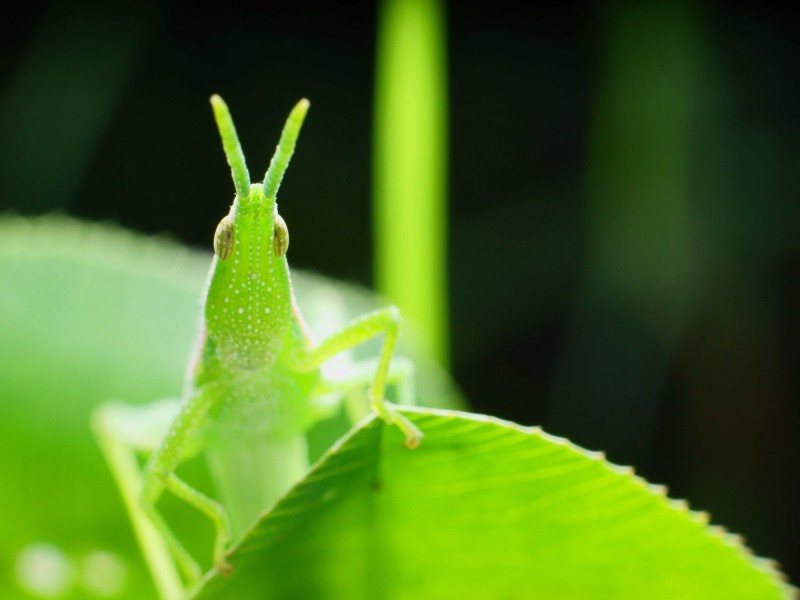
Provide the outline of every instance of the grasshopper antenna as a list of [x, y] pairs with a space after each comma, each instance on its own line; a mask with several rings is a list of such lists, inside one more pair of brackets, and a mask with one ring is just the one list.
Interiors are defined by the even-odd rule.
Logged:
[[266, 198], [276, 198], [278, 190], [294, 150], [298, 136], [310, 104], [308, 100], [304, 98], [297, 103], [291, 112], [284, 127], [278, 144], [264, 179], [264, 194]]
[[210, 99], [214, 115], [221, 138], [227, 161], [231, 169], [234, 186], [238, 197], [241, 201], [245, 201], [249, 194], [250, 178], [245, 159], [228, 107], [219, 95], [213, 94]]

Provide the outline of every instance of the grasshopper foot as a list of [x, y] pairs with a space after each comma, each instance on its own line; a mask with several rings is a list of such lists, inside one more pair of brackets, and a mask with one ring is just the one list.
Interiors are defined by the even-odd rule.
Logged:
[[397, 426], [406, 436], [404, 443], [405, 446], [411, 449], [419, 447], [423, 435], [422, 431], [405, 416], [398, 411], [394, 405], [384, 400], [378, 401], [373, 400], [372, 407], [376, 414], [388, 424]]
[[228, 529], [219, 532], [215, 545], [214, 556], [214, 567], [221, 575], [226, 577], [230, 575], [233, 569], [232, 565], [229, 564], [226, 559], [226, 550], [231, 541], [231, 536]]
[[215, 569], [224, 577], [230, 576], [233, 570], [233, 566], [227, 562], [223, 559], [222, 561], [217, 561], [215, 564]]

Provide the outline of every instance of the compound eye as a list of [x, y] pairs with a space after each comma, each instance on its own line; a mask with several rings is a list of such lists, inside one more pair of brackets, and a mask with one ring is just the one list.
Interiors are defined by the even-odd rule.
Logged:
[[274, 227], [273, 246], [274, 252], [277, 257], [280, 257], [286, 254], [289, 243], [289, 235], [287, 225], [281, 216], [276, 213], [274, 220]]
[[217, 227], [214, 237], [214, 242], [213, 244], [215, 253], [218, 259], [223, 261], [230, 257], [233, 251], [235, 238], [234, 233], [234, 224], [231, 216], [226, 216], [220, 222]]

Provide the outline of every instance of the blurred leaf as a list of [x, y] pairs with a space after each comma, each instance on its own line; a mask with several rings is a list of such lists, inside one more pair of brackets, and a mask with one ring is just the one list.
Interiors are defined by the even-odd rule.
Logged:
[[406, 412], [426, 434], [419, 450], [405, 449], [400, 432], [370, 417], [320, 461], [305, 480], [263, 517], [248, 537], [229, 555], [234, 574], [226, 578], [212, 574], [196, 597], [201, 598], [617, 598], [695, 598], [760, 599], [788, 597], [790, 592], [770, 562], [754, 558], [737, 537], [707, 525], [708, 514], [689, 511], [683, 502], [666, 499], [664, 487], [649, 485], [626, 468], [607, 463], [602, 454], [589, 452], [534, 428], [526, 428], [478, 415], [420, 409]]
[[10, 569], [0, 574], [0, 598], [25, 597], [12, 587], [11, 570], [22, 550], [39, 541], [54, 544], [75, 563], [90, 549], [110, 550], [121, 556], [129, 568], [126, 598], [146, 598], [150, 583], [143, 568], [116, 488], [89, 431], [89, 414], [97, 404], [112, 397], [139, 403], [179, 394], [197, 322], [197, 301], [207, 268], [207, 258], [161, 240], [147, 239], [116, 228], [86, 224], [64, 218], [28, 219], [5, 217], [0, 220], [0, 448], [0, 511], [14, 519], [0, 519], [0, 563]]

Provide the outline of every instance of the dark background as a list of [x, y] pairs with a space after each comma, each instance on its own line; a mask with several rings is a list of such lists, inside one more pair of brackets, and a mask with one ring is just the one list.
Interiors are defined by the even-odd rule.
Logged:
[[[800, 327], [800, 120], [798, 19], [757, 3], [659, 4], [493, 2], [447, 5], [450, 118], [450, 191], [449, 274], [452, 370], [475, 409], [527, 424], [536, 423], [585, 447], [606, 450], [611, 461], [628, 464], [736, 532], [743, 532], [756, 553], [778, 559], [796, 585], [800, 580], [797, 506]], [[371, 278], [370, 191], [372, 113], [377, 6], [372, 3], [148, 3], [32, 2], [0, 9], [0, 210], [34, 215], [56, 210], [92, 220], [109, 220], [149, 234], [164, 233], [208, 251], [215, 226], [232, 200], [232, 188], [207, 100], [216, 91], [231, 107], [252, 172], [265, 169], [287, 111], [303, 95], [313, 106], [281, 195], [281, 212], [292, 230], [291, 265], [370, 285]]]

